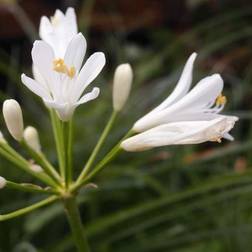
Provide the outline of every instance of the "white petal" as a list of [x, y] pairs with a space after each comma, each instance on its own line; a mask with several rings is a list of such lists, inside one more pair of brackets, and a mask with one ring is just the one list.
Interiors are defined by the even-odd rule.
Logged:
[[47, 107], [55, 109], [59, 117], [62, 121], [69, 121], [71, 118], [77, 105], [75, 104], [70, 104], [66, 103], [62, 104], [56, 103], [58, 102], [50, 101], [46, 100], [45, 103]]
[[21, 77], [21, 79], [24, 85], [34, 93], [39, 96], [43, 99], [47, 99], [49, 100], [51, 99], [50, 95], [46, 89], [39, 83], [25, 75], [26, 74], [22, 74]]
[[87, 46], [86, 41], [84, 37], [80, 32], [79, 34], [75, 35], [69, 44], [66, 51], [64, 59], [65, 63], [68, 67], [70, 67], [74, 66], [76, 70], [77, 74], [78, 73], [80, 69], [86, 52], [86, 48]]
[[77, 34], [78, 30], [77, 24], [77, 20], [74, 8], [70, 7], [69, 8], [68, 7], [65, 15], [66, 21], [67, 24], [65, 25], [69, 26], [72, 31], [73, 34]]
[[99, 96], [100, 90], [99, 88], [95, 87], [92, 91], [82, 96], [80, 100], [76, 103], [79, 105], [90, 101], [95, 99]]
[[38, 70], [36, 66], [33, 63], [32, 68], [32, 70], [33, 76], [36, 81], [37, 82], [43, 86], [43, 88], [47, 90], [48, 92], [49, 93], [50, 93], [49, 88], [46, 81], [45, 80]]
[[225, 133], [223, 136], [223, 138], [224, 138], [230, 141], [234, 141], [234, 137], [230, 134], [229, 133]]
[[40, 40], [36, 40], [33, 45], [32, 52], [31, 51], [32, 57], [32, 59], [35, 66], [40, 73], [43, 77], [47, 83], [50, 83], [54, 81], [53, 77], [52, 72], [53, 74], [53, 66], [54, 54], [53, 50], [50, 45], [45, 42]]
[[150, 113], [159, 111], [164, 109], [165, 108], [166, 108], [180, 99], [189, 91], [192, 81], [193, 68], [194, 62], [196, 58], [197, 54], [195, 53], [193, 53], [189, 58], [186, 63], [184, 67], [183, 71], [179, 80], [175, 88], [172, 93], [168, 96], [168, 98], [164, 100], [161, 104], [151, 111]]
[[62, 21], [63, 18], [65, 17], [62, 11], [58, 9], [57, 8], [53, 17], [54, 18], [59, 20], [59, 22]]
[[222, 137], [232, 129], [237, 119], [236, 117], [226, 116], [221, 117], [210, 121], [200, 121], [182, 122], [170, 123], [159, 126], [145, 132], [141, 133], [126, 140], [122, 142], [121, 147], [127, 151], [140, 151], [150, 149], [156, 147], [169, 145], [192, 144], [196, 144], [208, 141], [216, 141]]
[[42, 16], [41, 18], [39, 30], [39, 34], [40, 38], [49, 43], [50, 43], [51, 38], [50, 34], [52, 33], [53, 29], [51, 24], [49, 20], [46, 16]]
[[73, 101], [77, 101], [81, 96], [86, 87], [94, 80], [101, 71], [105, 64], [105, 57], [103, 53], [99, 52], [92, 54], [88, 59], [82, 68], [80, 72], [76, 83], [74, 88], [73, 88], [71, 96]]
[[59, 74], [54, 71], [53, 68], [54, 54], [53, 50], [50, 45], [43, 41], [35, 41], [33, 47], [32, 52], [32, 56], [33, 62], [35, 66], [43, 77], [46, 82], [48, 87], [54, 98], [60, 96], [61, 92], [61, 88], [60, 83], [58, 79], [59, 78]]
[[219, 94], [220, 94], [223, 88], [223, 80], [219, 74], [214, 74], [214, 75], [207, 77], [203, 79], [186, 95], [176, 103], [163, 110], [153, 114], [147, 115], [139, 119], [135, 124], [133, 128], [135, 131], [140, 132], [145, 130], [156, 126], [160, 124], [176, 121], [176, 117], [179, 113], [184, 114], [188, 113], [189, 114], [193, 112], [197, 113], [201, 111], [205, 107], [209, 104], [214, 102]]

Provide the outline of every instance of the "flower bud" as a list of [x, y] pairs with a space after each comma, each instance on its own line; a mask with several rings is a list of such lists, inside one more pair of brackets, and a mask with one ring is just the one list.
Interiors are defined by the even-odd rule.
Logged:
[[23, 119], [22, 112], [21, 108], [19, 104], [16, 100], [12, 99], [8, 100], [6, 100], [3, 105], [3, 114], [6, 125], [10, 133], [15, 140], [19, 141], [22, 139], [23, 135], [23, 130], [24, 128], [23, 123]]
[[0, 176], [0, 189], [2, 189], [6, 186], [7, 182], [6, 179]]
[[39, 173], [43, 172], [43, 168], [39, 165], [35, 164], [31, 164], [30, 168], [33, 172], [38, 173]]
[[39, 152], [41, 151], [41, 147], [38, 133], [37, 129], [31, 126], [27, 126], [29, 127], [25, 128], [24, 133], [24, 139], [25, 141], [34, 151]]
[[130, 92], [133, 76], [133, 72], [131, 67], [130, 64], [121, 64], [116, 68], [114, 76], [113, 89], [113, 107], [115, 111], [119, 111], [122, 109], [126, 102], [128, 98]]

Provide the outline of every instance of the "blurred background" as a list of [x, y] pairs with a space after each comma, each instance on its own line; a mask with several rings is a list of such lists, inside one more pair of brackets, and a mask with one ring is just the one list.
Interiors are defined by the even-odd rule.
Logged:
[[[229, 99], [224, 113], [238, 115], [240, 119], [232, 133], [236, 138], [235, 142], [207, 143], [195, 146], [172, 146], [134, 154], [124, 153], [103, 170], [93, 182], [98, 185], [98, 189], [87, 188], [82, 191], [79, 200], [81, 204], [81, 212], [93, 250], [99, 252], [230, 252], [252, 251], [252, 185], [251, 158], [252, 144], [251, 106], [252, 92], [251, 84], [252, 74], [252, 2], [248, 0], [136, 0], [64, 0], [0, 0], [0, 103], [10, 97], [18, 100], [22, 105], [26, 125], [33, 125], [39, 129], [43, 149], [52, 162], [56, 163], [51, 126], [47, 112], [41, 101], [21, 84], [20, 74], [24, 72], [31, 76], [31, 58], [30, 53], [34, 39], [38, 38], [39, 19], [43, 15], [52, 16], [57, 7], [63, 11], [69, 6], [75, 7], [78, 16], [79, 30], [83, 32], [88, 42], [88, 54], [102, 50], [106, 55], [107, 63], [101, 75], [95, 82], [101, 89], [100, 98], [77, 109], [75, 128], [75, 172], [78, 173], [88, 157], [109, 117], [112, 110], [111, 96], [113, 72], [118, 64], [128, 62], [132, 64], [135, 75], [133, 88], [129, 102], [119, 117], [106, 144], [102, 150], [98, 160], [109, 150], [132, 125], [136, 120], [162, 101], [173, 89], [180, 75], [183, 65], [191, 53], [195, 51], [199, 53], [194, 69], [194, 85], [202, 78], [216, 72], [220, 73], [225, 81], [224, 93]], [[17, 219], [11, 220], [0, 224], [0, 252], [30, 252], [37, 251], [56, 252], [75, 251], [61, 204], [55, 204]], [[40, 200], [40, 197], [10, 190], [0, 190], [0, 213], [6, 213]], [[34, 182], [30, 178], [1, 158], [0, 163], [0, 174], [10, 180], [17, 182]], [[1, 130], [17, 150], [22, 151], [8, 135], [1, 116]]]

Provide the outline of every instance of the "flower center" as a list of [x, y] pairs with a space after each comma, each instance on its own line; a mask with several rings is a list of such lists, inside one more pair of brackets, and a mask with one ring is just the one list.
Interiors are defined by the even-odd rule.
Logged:
[[227, 100], [226, 96], [223, 96], [221, 93], [216, 99], [216, 104], [217, 106], [224, 105], [226, 104]]
[[68, 67], [65, 63], [63, 59], [59, 58], [60, 59], [55, 59], [53, 62], [53, 70], [59, 73], [61, 73], [65, 74], [72, 79], [74, 76], [76, 72], [75, 68], [74, 66]]

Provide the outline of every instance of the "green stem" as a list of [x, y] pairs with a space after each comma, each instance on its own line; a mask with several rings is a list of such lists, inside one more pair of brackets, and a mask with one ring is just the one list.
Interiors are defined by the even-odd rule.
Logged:
[[64, 155], [63, 151], [64, 147], [63, 137], [61, 123], [56, 114], [55, 111], [51, 110], [50, 109], [50, 114], [53, 130], [56, 147], [58, 159], [59, 161], [60, 173], [63, 179], [65, 179], [65, 168]]
[[67, 188], [72, 181], [72, 147], [73, 129], [73, 123], [71, 119], [69, 122], [63, 122], [62, 125], [63, 130], [64, 148], [64, 153], [65, 171], [65, 180], [66, 186]]
[[36, 151], [31, 148], [25, 141], [21, 141], [21, 145], [29, 152], [31, 156], [37, 163], [38, 164], [42, 167], [46, 174], [48, 174], [57, 184], [61, 185], [61, 179], [55, 168], [54, 168], [44, 155], [43, 153], [39, 152]]
[[40, 180], [46, 184], [51, 186], [53, 187], [57, 186], [53, 180], [45, 174], [41, 173], [37, 173], [35, 172], [30, 168], [31, 164], [6, 143], [0, 143], [0, 154], [12, 163], [24, 171], [35, 177]]
[[51, 188], [45, 189], [39, 186], [34, 184], [22, 183], [21, 184], [10, 181], [7, 181], [6, 188], [11, 189], [17, 190], [25, 192], [40, 193], [48, 194], [57, 193], [50, 189]]
[[101, 136], [96, 145], [93, 151], [84, 168], [77, 180], [77, 183], [79, 183], [83, 180], [90, 170], [91, 169], [96, 157], [102, 146], [112, 127], [118, 112], [114, 111], [113, 112], [106, 126], [103, 131]]
[[0, 221], [3, 221], [15, 218], [21, 216], [30, 212], [34, 210], [49, 204], [57, 200], [58, 197], [56, 196], [52, 196], [48, 198], [39, 202], [29, 206], [15, 211], [11, 213], [0, 215]]
[[72, 197], [65, 198], [63, 201], [65, 210], [68, 220], [75, 242], [77, 248], [79, 252], [90, 252], [90, 251], [86, 235], [82, 224], [79, 210], [76, 201], [75, 197], [71, 196]]
[[92, 172], [87, 175], [86, 177], [81, 180], [76, 181], [76, 183], [72, 186], [71, 190], [72, 192], [77, 190], [90, 180], [99, 172], [111, 161], [119, 154], [122, 150], [120, 146], [122, 141], [127, 138], [133, 134], [134, 133], [130, 130], [119, 142], [119, 143], [115, 145], [109, 153], [95, 166]]
[[32, 43], [33, 43], [38, 37], [35, 26], [34, 25], [23, 9], [19, 4], [14, 4], [9, 6], [9, 10], [11, 11], [18, 22], [22, 28], [29, 38]]

